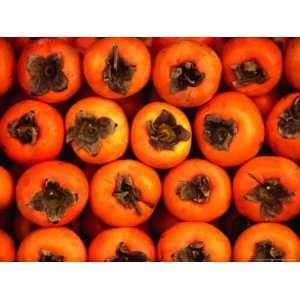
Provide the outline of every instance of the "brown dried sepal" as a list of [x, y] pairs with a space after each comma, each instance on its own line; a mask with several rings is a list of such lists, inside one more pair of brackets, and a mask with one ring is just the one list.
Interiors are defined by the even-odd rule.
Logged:
[[51, 252], [47, 250], [42, 250], [41, 249], [40, 254], [38, 261], [41, 262], [64, 262], [64, 256], [56, 255], [55, 255]]
[[251, 259], [251, 261], [258, 262], [279, 262], [283, 261], [285, 254], [283, 251], [274, 245], [273, 245], [272, 241], [266, 240], [265, 240], [257, 243], [256, 242], [255, 248], [255, 252]]
[[192, 243], [186, 247], [179, 250], [172, 254], [172, 257], [173, 261], [178, 262], [205, 262], [209, 261], [209, 256], [207, 252], [205, 252], [204, 246], [204, 242], [195, 242], [193, 243]]

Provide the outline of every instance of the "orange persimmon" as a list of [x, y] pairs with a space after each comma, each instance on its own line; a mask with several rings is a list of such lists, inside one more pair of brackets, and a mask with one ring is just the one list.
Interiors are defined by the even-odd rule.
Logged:
[[222, 67], [221, 61], [215, 52], [207, 45], [189, 41], [178, 41], [162, 49], [156, 56], [153, 67], [152, 79], [155, 87], [159, 95], [166, 101], [174, 105], [181, 107], [191, 107], [198, 106], [210, 100], [216, 92], [219, 86], [221, 77]]
[[4, 167], [0, 166], [0, 212], [7, 208], [12, 204], [14, 191], [14, 181], [12, 176]]
[[131, 160], [119, 160], [105, 165], [96, 172], [90, 184], [90, 203], [93, 213], [104, 222], [113, 226], [136, 226], [146, 221], [152, 214], [161, 196], [161, 183], [158, 174], [151, 168], [137, 161]]
[[278, 222], [283, 222], [288, 220], [297, 215], [300, 211], [300, 169], [298, 165], [292, 161], [283, 157], [271, 156], [259, 156], [248, 161], [239, 169], [235, 175], [233, 182], [233, 197], [236, 208], [241, 214], [256, 222], [263, 222], [267, 221]]
[[58, 161], [47, 161], [35, 165], [29, 168], [22, 174], [17, 183], [16, 188], [16, 201], [20, 213], [30, 221], [40, 226], [59, 226], [67, 224], [76, 218], [82, 211], [88, 200], [89, 188], [87, 180], [83, 172], [76, 166], [66, 162]]
[[264, 140], [264, 124], [262, 118], [258, 109], [251, 99], [239, 92], [224, 92], [215, 96], [214, 99], [199, 109], [195, 117], [194, 124], [194, 131], [196, 140], [199, 148], [205, 157], [209, 160], [223, 167], [232, 167], [240, 164], [255, 156], [258, 152]]
[[100, 233], [91, 243], [88, 249], [88, 260], [92, 262], [138, 262], [155, 261], [155, 247], [153, 242], [147, 234], [141, 230], [133, 227], [125, 227], [123, 228], [118, 228], [108, 229]]
[[141, 161], [146, 164], [156, 168], [163, 169], [174, 167], [186, 159], [190, 151], [192, 135], [189, 121], [185, 114], [179, 109], [169, 104], [162, 102], [153, 102], [144, 106], [137, 114], [132, 122], [131, 133], [131, 147], [136, 157]]
[[13, 240], [4, 230], [0, 229], [0, 262], [13, 262], [15, 259], [16, 254], [16, 250], [15, 245]]
[[221, 231], [211, 224], [199, 222], [182, 222], [172, 227], [163, 233], [157, 245], [157, 254], [159, 261], [172, 262], [170, 261], [181, 262], [201, 262], [205, 261], [216, 262], [226, 262], [231, 260], [231, 246], [229, 240]]

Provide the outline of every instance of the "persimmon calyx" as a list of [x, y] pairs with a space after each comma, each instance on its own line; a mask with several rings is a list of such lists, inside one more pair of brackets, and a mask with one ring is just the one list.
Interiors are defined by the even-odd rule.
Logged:
[[234, 137], [238, 133], [238, 129], [237, 125], [233, 119], [225, 120], [220, 115], [214, 114], [207, 114], [204, 119], [204, 128], [203, 135], [205, 140], [216, 149], [219, 150], [228, 151], [231, 143]]
[[255, 248], [255, 252], [251, 259], [251, 261], [258, 262], [279, 262], [283, 261], [285, 254], [282, 250], [277, 247], [269, 240], [265, 240], [257, 243], [256, 242]]
[[234, 87], [239, 88], [244, 87], [252, 83], [262, 84], [268, 80], [269, 78], [265, 69], [261, 67], [259, 63], [256, 60], [253, 59], [242, 62], [241, 64], [235, 64], [230, 67], [232, 68], [235, 78], [236, 79], [232, 82], [234, 86]]
[[177, 124], [176, 120], [172, 113], [166, 110], [162, 110], [158, 117], [153, 121], [151, 120], [147, 122], [147, 129], [149, 137], [149, 142], [155, 149], [160, 150], [173, 150], [178, 143], [182, 141], [188, 141], [191, 137], [191, 133], [182, 126]]
[[47, 214], [48, 219], [52, 224], [56, 224], [60, 222], [60, 220], [64, 217], [66, 212], [68, 208], [72, 207], [78, 200], [78, 195], [68, 189], [62, 187], [59, 183], [55, 181], [50, 179], [46, 179], [43, 185], [42, 190], [36, 193], [28, 204], [28, 207], [34, 210], [44, 212]]
[[50, 251], [42, 249], [40, 252], [40, 255], [38, 261], [41, 262], [64, 262], [64, 256], [56, 255], [54, 254]]
[[278, 126], [278, 130], [280, 135], [284, 138], [290, 139], [294, 139], [300, 137], [300, 96], [297, 96], [289, 107], [288, 107], [279, 115]]
[[280, 179], [275, 178], [271, 178], [263, 181], [259, 181], [254, 175], [250, 174], [248, 175], [255, 180], [258, 184], [248, 192], [245, 194], [244, 198], [249, 201], [252, 201], [260, 203], [260, 207], [261, 215], [265, 220], [270, 220], [280, 214], [283, 210], [283, 205], [288, 202], [289, 202], [294, 193], [289, 191], [280, 181]]
[[46, 57], [44, 57], [37, 55], [29, 55], [27, 63], [26, 68], [30, 75], [31, 75], [31, 79], [29, 81], [29, 85], [30, 93], [35, 96], [41, 96], [51, 91], [56, 92], [61, 92], [68, 88], [68, 79], [64, 73], [63, 68], [64, 64], [62, 55], [56, 53], [52, 53]]
[[113, 91], [117, 93], [122, 95], [126, 95], [132, 84], [132, 79], [134, 74], [136, 70], [136, 66], [128, 63], [121, 55], [120, 57], [119, 49], [118, 45], [114, 45], [111, 52], [107, 58], [106, 62], [106, 66], [103, 72], [103, 80], [109, 87]]
[[116, 178], [116, 184], [115, 189], [113, 193], [113, 196], [118, 200], [120, 204], [126, 208], [131, 209], [135, 209], [137, 215], [142, 215], [143, 213], [140, 207], [139, 202], [141, 202], [148, 206], [150, 208], [154, 208], [154, 205], [142, 199], [142, 196], [140, 191], [134, 184], [132, 177], [129, 175], [122, 175], [118, 174]]
[[29, 111], [29, 112], [21, 116], [21, 118], [20, 118], [8, 123], [8, 131], [11, 136], [17, 139], [23, 144], [29, 144], [33, 145], [36, 144], [38, 138], [39, 132], [39, 127], [36, 120], [34, 111]]
[[124, 242], [121, 242], [117, 248], [116, 251], [116, 255], [112, 257], [107, 259], [106, 262], [146, 262], [150, 261], [144, 253], [140, 251], [129, 251], [128, 247], [127, 246]]
[[204, 242], [195, 242], [190, 244], [186, 247], [179, 250], [173, 253], [172, 256], [173, 261], [178, 262], [204, 262], [209, 261], [209, 256], [207, 252], [205, 252], [204, 246]]
[[112, 135], [118, 125], [109, 118], [105, 117], [96, 118], [93, 114], [81, 110], [77, 113], [76, 113], [74, 126], [69, 128], [66, 137], [66, 143], [74, 142], [74, 147], [78, 150], [83, 149], [91, 155], [95, 156], [99, 153], [101, 146], [102, 140]]
[[205, 175], [196, 175], [189, 181], [180, 182], [177, 186], [176, 189], [176, 193], [182, 200], [195, 202], [196, 203], [204, 203], [208, 201], [210, 193], [210, 182], [209, 178]]
[[175, 94], [178, 92], [186, 90], [189, 87], [196, 87], [200, 85], [204, 79], [205, 77], [205, 73], [201, 72], [197, 69], [196, 64], [190, 61], [186, 61], [176, 66], [171, 67], [170, 70], [170, 92], [171, 94]]

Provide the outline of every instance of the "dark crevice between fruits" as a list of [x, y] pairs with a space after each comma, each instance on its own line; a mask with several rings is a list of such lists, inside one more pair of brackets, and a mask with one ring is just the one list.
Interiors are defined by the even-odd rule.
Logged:
[[108, 85], [111, 90], [117, 93], [122, 95], [126, 95], [131, 86], [133, 76], [136, 70], [136, 66], [128, 63], [125, 59], [120, 56], [118, 45], [114, 45], [111, 52], [108, 57], [106, 62], [106, 66], [103, 72], [103, 78], [104, 82]]
[[135, 187], [132, 177], [129, 175], [122, 175], [118, 174], [116, 180], [116, 184], [115, 189], [113, 195], [119, 202], [122, 205], [126, 208], [131, 209], [135, 209], [137, 215], [142, 215], [143, 213], [140, 207], [139, 202], [141, 202], [148, 206], [148, 207], [153, 209], [154, 205], [141, 199], [142, 195], [139, 189]]
[[275, 217], [281, 213], [283, 209], [283, 205], [288, 202], [289, 202], [294, 193], [289, 191], [280, 181], [280, 179], [273, 178], [262, 181], [259, 181], [254, 175], [250, 174], [248, 175], [255, 180], [259, 184], [252, 189], [244, 196], [246, 200], [252, 201], [260, 203], [261, 214], [264, 219], [269, 220]]
[[210, 184], [209, 179], [207, 176], [203, 175], [198, 175], [193, 177], [191, 181], [180, 182], [177, 186], [176, 189], [176, 193], [182, 200], [195, 202], [196, 203], [203, 203], [207, 202], [210, 194]]
[[39, 260], [37, 261], [42, 262], [64, 262], [64, 257], [65, 256], [55, 255], [51, 252], [47, 250], [41, 250], [40, 253]]
[[116, 255], [106, 260], [108, 262], [148, 262], [149, 260], [145, 254], [143, 252], [139, 251], [132, 251], [130, 252], [128, 248], [124, 242], [121, 242], [116, 250]]
[[181, 249], [176, 252], [172, 254], [172, 257], [173, 261], [178, 262], [205, 262], [209, 261], [209, 257], [208, 253], [205, 252], [204, 247], [204, 243], [202, 242], [194, 242], [196, 243], [192, 243], [186, 247]]
[[259, 64], [256, 60], [252, 59], [253, 60], [247, 60], [240, 64], [236, 64], [232, 66], [233, 74], [234, 72], [235, 80], [233, 81], [233, 85], [237, 88], [245, 87], [246, 86], [252, 83], [262, 84], [268, 80], [269, 78], [265, 70]]
[[223, 119], [221, 116], [214, 114], [207, 114], [204, 119], [204, 130], [203, 134], [205, 140], [217, 150], [221, 150], [228, 151], [231, 143], [235, 135], [237, 134], [238, 130], [237, 126], [233, 119], [227, 120]]
[[83, 149], [91, 155], [95, 156], [99, 153], [101, 145], [102, 140], [108, 137], [113, 134], [117, 126], [111, 119], [107, 117], [103, 117], [97, 118], [92, 114], [81, 110], [76, 114], [75, 121], [75, 125], [68, 130], [66, 137], [66, 142], [68, 143], [73, 142], [77, 150]]
[[171, 68], [170, 71], [170, 92], [171, 94], [175, 94], [178, 92], [186, 90], [189, 87], [196, 87], [200, 85], [204, 79], [205, 77], [205, 73], [198, 70], [193, 62], [188, 61], [176, 66]]
[[182, 126], [177, 124], [176, 120], [172, 113], [166, 110], [162, 110], [159, 116], [154, 121], [147, 121], [147, 127], [148, 135], [150, 136], [149, 141], [154, 148], [158, 150], [174, 150], [174, 148], [179, 142], [184, 141], [188, 141], [191, 137], [191, 133]]
[[29, 56], [26, 68], [30, 75], [31, 75], [31, 79], [29, 81], [29, 88], [32, 95], [37, 96], [41, 96], [51, 91], [56, 92], [61, 92], [68, 88], [68, 79], [63, 71], [63, 57], [59, 54], [54, 53], [45, 57], [34, 55]]
[[267, 240], [259, 242], [255, 244], [255, 252], [252, 258], [251, 257], [251, 261], [258, 262], [279, 262], [283, 261], [285, 254], [282, 250], [276, 247], [271, 241]]
[[29, 202], [28, 207], [37, 211], [45, 212], [49, 220], [52, 224], [56, 224], [60, 222], [60, 221], [64, 216], [68, 208], [72, 207], [78, 200], [77, 194], [65, 188], [61, 187], [59, 183], [53, 180], [46, 179], [43, 186], [42, 190], [34, 195], [31, 201]]
[[297, 96], [289, 107], [288, 107], [280, 114], [278, 122], [278, 129], [279, 133], [283, 138], [292, 139], [298, 138], [300, 135], [300, 96]]
[[35, 116], [35, 112], [33, 111], [29, 111], [29, 112], [25, 114], [20, 118], [9, 123], [8, 126], [8, 131], [12, 137], [16, 138], [17, 139], [23, 144], [29, 144], [34, 145], [37, 141], [37, 140], [39, 133], [39, 127], [36, 121]]

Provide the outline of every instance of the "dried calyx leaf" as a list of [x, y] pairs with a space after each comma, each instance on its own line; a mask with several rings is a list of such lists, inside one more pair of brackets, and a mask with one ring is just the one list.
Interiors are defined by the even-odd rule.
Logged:
[[252, 83], [262, 84], [262, 83], [266, 82], [269, 78], [265, 70], [259, 64], [256, 60], [252, 59], [253, 60], [247, 60], [240, 64], [236, 64], [231, 66], [232, 69], [235, 77], [235, 81], [234, 79], [233, 84], [236, 88], [244, 87]]
[[140, 251], [132, 251], [130, 252], [128, 248], [124, 242], [121, 242], [116, 250], [116, 255], [111, 258], [109, 258], [105, 261], [110, 262], [146, 262], [150, 261], [144, 253]]
[[103, 72], [103, 80], [109, 87], [113, 91], [122, 95], [126, 95], [132, 83], [131, 81], [136, 70], [136, 66], [128, 63], [124, 58], [120, 56], [119, 49], [118, 45], [114, 45], [111, 52], [108, 57], [106, 61], [106, 66]]
[[212, 114], [207, 114], [204, 119], [204, 128], [203, 135], [205, 140], [217, 150], [225, 150], [225, 151], [229, 150], [230, 145], [234, 137], [238, 131], [237, 125], [233, 119], [227, 120], [223, 119], [220, 115]]
[[41, 96], [51, 91], [56, 92], [60, 92], [65, 90], [68, 86], [68, 79], [63, 71], [63, 57], [59, 54], [53, 53], [45, 57], [34, 55], [29, 56], [26, 67], [31, 77], [29, 81], [29, 86], [31, 94], [35, 96]]
[[34, 195], [32, 199], [28, 204], [28, 207], [37, 211], [45, 212], [48, 218], [51, 223], [55, 224], [59, 223], [64, 216], [68, 208], [72, 207], [78, 200], [78, 195], [75, 193], [65, 188], [61, 187], [59, 183], [55, 181], [50, 179], [46, 179], [43, 186], [42, 190]]
[[272, 241], [266, 240], [256, 243], [255, 248], [255, 252], [251, 259], [251, 261], [258, 262], [279, 262], [283, 261], [285, 254], [284, 252], [273, 244]]
[[174, 148], [179, 142], [184, 141], [188, 141], [191, 137], [191, 133], [182, 126], [177, 124], [176, 120], [172, 113], [166, 110], [162, 110], [159, 116], [153, 121], [152, 120], [147, 122], [147, 129], [149, 137], [149, 142], [155, 149], [160, 150], [174, 150]]
[[36, 121], [35, 116], [35, 112], [33, 111], [29, 111], [29, 112], [25, 114], [20, 118], [8, 123], [8, 131], [12, 137], [16, 138], [17, 139], [23, 144], [29, 144], [34, 145], [37, 141], [38, 136], [39, 132], [39, 127]]
[[172, 254], [172, 257], [173, 261], [178, 262], [204, 262], [209, 261], [209, 255], [205, 251], [203, 242], [194, 242], [187, 246], [188, 247], [183, 248]]
[[177, 186], [176, 189], [176, 193], [182, 200], [195, 202], [196, 203], [203, 203], [207, 202], [210, 194], [210, 185], [209, 178], [205, 175], [198, 175], [193, 177], [191, 181], [180, 182]]
[[281, 213], [283, 209], [283, 205], [288, 202], [289, 202], [294, 193], [289, 191], [280, 181], [280, 179], [272, 178], [266, 180], [260, 181], [253, 175], [249, 173], [249, 176], [255, 180], [258, 184], [247, 193], [244, 197], [247, 200], [256, 202], [260, 203], [261, 215], [265, 220], [270, 220], [275, 217]]
[[38, 261], [41, 262], [64, 262], [64, 256], [56, 255], [55, 255], [51, 252], [47, 250], [43, 250], [43, 248], [40, 252], [40, 255]]
[[170, 71], [170, 94], [174, 94], [178, 92], [186, 90], [189, 87], [196, 87], [200, 85], [204, 79], [205, 77], [205, 73], [199, 71], [194, 63], [190, 61], [187, 61], [171, 68]]
[[280, 114], [278, 122], [278, 129], [279, 133], [283, 138], [292, 139], [298, 138], [300, 135], [300, 96], [297, 96], [289, 107], [288, 107]]
[[74, 145], [77, 150], [83, 149], [91, 155], [95, 156], [99, 153], [101, 145], [102, 140], [108, 137], [113, 134], [117, 126], [109, 117], [103, 117], [97, 118], [92, 114], [81, 110], [76, 114], [75, 121], [75, 125], [68, 130], [66, 137], [66, 142], [69, 143], [74, 141]]
[[137, 214], [140, 215], [143, 213], [138, 202], [141, 202], [145, 204], [150, 208], [154, 208], [154, 205], [142, 199], [142, 197], [141, 193], [139, 189], [135, 187], [132, 177], [129, 175], [122, 175], [118, 174], [116, 180], [116, 184], [115, 189], [113, 195], [119, 202], [122, 205], [126, 208], [131, 209], [135, 209]]

